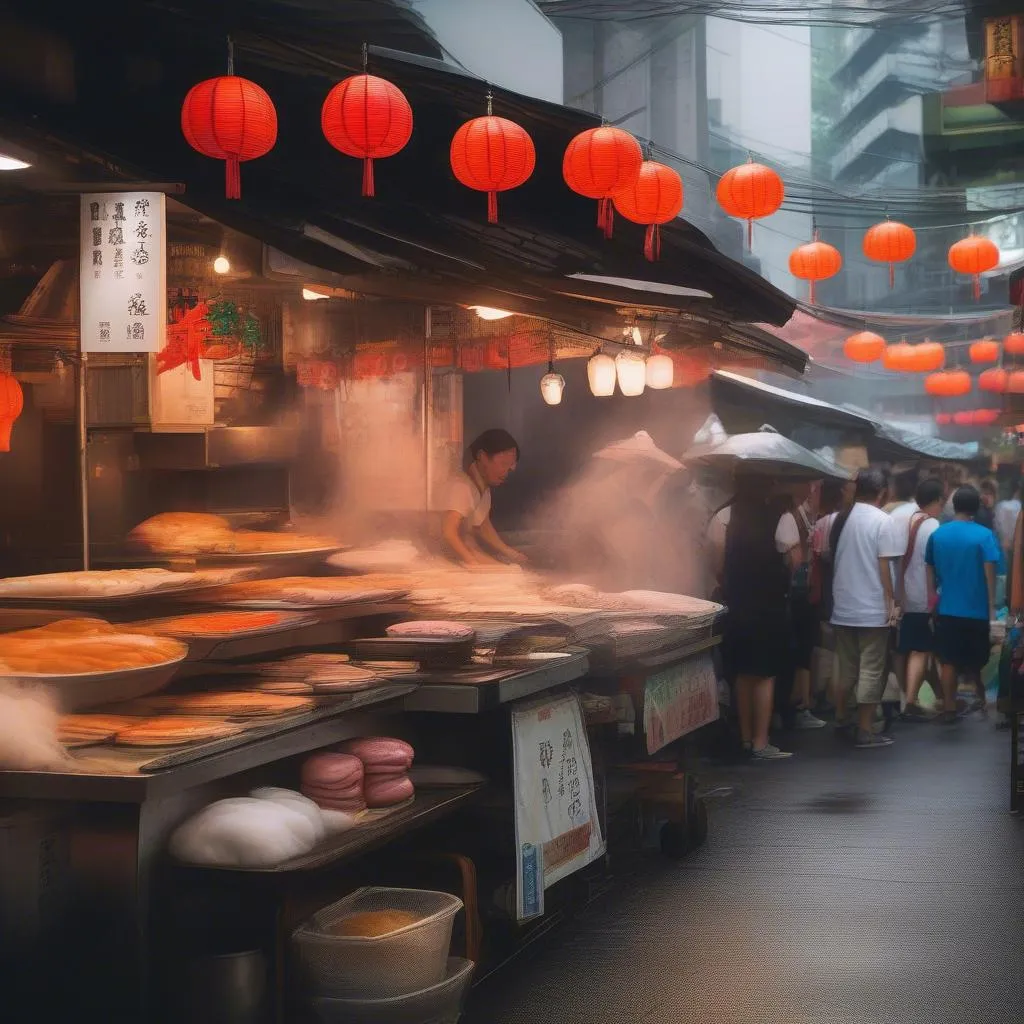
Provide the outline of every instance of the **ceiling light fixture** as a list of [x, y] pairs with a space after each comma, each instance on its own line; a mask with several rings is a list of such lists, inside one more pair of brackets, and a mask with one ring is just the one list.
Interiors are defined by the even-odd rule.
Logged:
[[468, 308], [474, 311], [481, 319], [489, 321], [495, 321], [504, 319], [516, 315], [512, 312], [491, 307], [479, 305], [471, 305]]
[[228, 273], [232, 267], [227, 257], [223, 255], [218, 255], [213, 262], [213, 269], [215, 273], [223, 275]]
[[552, 407], [561, 404], [565, 386], [565, 379], [555, 371], [554, 362], [549, 360], [548, 371], [541, 379], [540, 384], [541, 395], [545, 403]]
[[13, 171], [29, 168], [33, 165], [29, 163], [4, 153], [0, 153], [0, 171]]
[[303, 287], [302, 290], [302, 299], [309, 301], [315, 301], [329, 298], [330, 296], [321, 292], [309, 288]]

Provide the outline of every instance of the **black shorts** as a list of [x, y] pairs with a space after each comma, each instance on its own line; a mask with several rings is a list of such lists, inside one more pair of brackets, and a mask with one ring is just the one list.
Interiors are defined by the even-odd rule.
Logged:
[[793, 657], [795, 669], [810, 670], [813, 650], [818, 644], [820, 625], [817, 608], [811, 604], [808, 596], [804, 593], [795, 593], [791, 600], [794, 641]]
[[980, 671], [988, 662], [991, 656], [990, 623], [986, 620], [941, 615], [936, 618], [934, 645], [935, 652], [942, 661], [962, 671]]
[[931, 616], [926, 612], [908, 612], [903, 615], [898, 628], [898, 652], [902, 654], [908, 654], [912, 652], [932, 652], [935, 648], [935, 638], [932, 626]]
[[792, 632], [788, 618], [777, 616], [766, 616], [758, 619], [738, 618], [731, 615], [727, 618], [723, 634], [723, 657], [729, 679], [734, 679], [738, 674], [766, 678], [777, 677], [792, 665]]

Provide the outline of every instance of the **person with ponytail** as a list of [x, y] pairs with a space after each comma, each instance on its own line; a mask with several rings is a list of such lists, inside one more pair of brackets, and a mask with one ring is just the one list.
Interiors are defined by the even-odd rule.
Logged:
[[491, 522], [491, 489], [502, 485], [517, 466], [520, 453], [518, 443], [506, 430], [492, 429], [484, 432], [471, 443], [464, 456], [462, 471], [456, 474], [450, 482], [441, 508], [441, 537], [446, 554], [467, 566], [491, 566], [510, 563], [523, 564], [527, 560], [524, 554], [504, 542]]

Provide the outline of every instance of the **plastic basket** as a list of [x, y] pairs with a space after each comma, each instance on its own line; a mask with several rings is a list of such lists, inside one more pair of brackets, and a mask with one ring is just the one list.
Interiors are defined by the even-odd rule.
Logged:
[[384, 999], [368, 1000], [328, 998], [315, 998], [312, 1003], [315, 1018], [322, 1024], [457, 1024], [472, 977], [475, 966], [471, 961], [451, 957], [447, 962], [446, 976], [439, 984], [407, 995]]
[[[318, 912], [293, 934], [293, 944], [301, 976], [309, 996], [328, 996], [349, 999], [381, 999], [409, 994], [436, 986], [444, 980], [454, 918], [464, 905], [460, 899], [448, 893], [411, 889], [363, 888]], [[332, 930], [346, 918], [359, 912], [402, 911], [417, 915], [415, 923], [378, 937], [352, 937], [332, 934]]]

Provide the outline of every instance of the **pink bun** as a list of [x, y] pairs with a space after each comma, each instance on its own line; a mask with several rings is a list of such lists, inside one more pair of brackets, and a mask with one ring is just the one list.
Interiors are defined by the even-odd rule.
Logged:
[[361, 738], [347, 742], [341, 747], [343, 751], [358, 758], [365, 763], [390, 764], [411, 763], [414, 757], [414, 750], [409, 744], [397, 739], [389, 738]]
[[363, 765], [359, 758], [346, 754], [328, 752], [311, 755], [303, 764], [301, 774], [303, 784], [311, 784], [319, 786], [352, 785], [361, 780], [363, 775]]
[[414, 795], [414, 785], [406, 775], [399, 778], [385, 778], [366, 783], [366, 801], [369, 808], [386, 807], [401, 803]]

